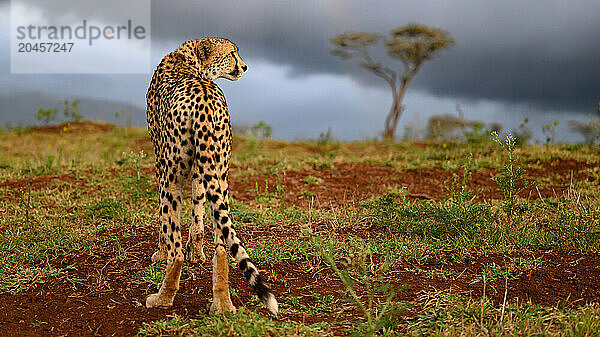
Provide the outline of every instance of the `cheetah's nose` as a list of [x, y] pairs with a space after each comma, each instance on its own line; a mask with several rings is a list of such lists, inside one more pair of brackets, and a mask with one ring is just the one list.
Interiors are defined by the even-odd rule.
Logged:
[[248, 67], [246, 66], [248, 65], [245, 65], [241, 67], [243, 71], [246, 71]]

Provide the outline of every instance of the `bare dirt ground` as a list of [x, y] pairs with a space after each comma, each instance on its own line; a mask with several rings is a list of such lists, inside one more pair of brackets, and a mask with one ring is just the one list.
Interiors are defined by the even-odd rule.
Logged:
[[[135, 335], [142, 323], [175, 315], [194, 316], [198, 311], [207, 312], [211, 295], [210, 262], [190, 267], [190, 271], [182, 278], [180, 290], [171, 309], [145, 309], [144, 304], [146, 296], [155, 291], [154, 287], [139, 283], [136, 272], [151, 264], [150, 257], [156, 247], [156, 235], [154, 228], [136, 229], [136, 234], [121, 240], [120, 246], [125, 248], [127, 259], [113, 259], [118, 252], [116, 247], [108, 247], [103, 253], [79, 255], [69, 253], [48, 263], [56, 267], [75, 266], [67, 271], [71, 284], [60, 278], [37, 284], [17, 294], [0, 294], [0, 330], [3, 336], [35, 336], [58, 335], [82, 336]], [[473, 257], [458, 263], [449, 258], [434, 259], [419, 267], [424, 270], [442, 265], [451, 272], [447, 278], [431, 277], [414, 271], [414, 262], [395, 263], [389, 275], [396, 286], [408, 285], [408, 289], [398, 294], [398, 299], [411, 301], [429, 291], [444, 291], [481, 296], [484, 290], [483, 282], [473, 282], [485, 264], [500, 263], [511, 257], [541, 257], [541, 266], [504, 285], [504, 279], [486, 282], [486, 294], [498, 303], [502, 302], [505, 291], [509, 300], [530, 301], [538, 304], [576, 306], [600, 300], [600, 256], [563, 251], [535, 251], [513, 256], [504, 255]], [[440, 186], [451, 181], [453, 172], [435, 168], [400, 171], [386, 165], [347, 163], [335, 165], [334, 169], [309, 169], [283, 172], [278, 175], [233, 178], [231, 182], [232, 193], [237, 200], [252, 202], [256, 194], [255, 185], [262, 191], [267, 180], [270, 186], [281, 185], [285, 190], [285, 203], [302, 207], [327, 208], [360, 201], [372, 196], [385, 193], [392, 186], [409, 188], [409, 198], [438, 200], [443, 198]], [[300, 301], [309, 306], [313, 300], [311, 293], [330, 294], [340, 301], [338, 306], [344, 321], [360, 315], [354, 308], [343, 304], [343, 286], [328, 268], [313, 269], [297, 261], [260, 266], [274, 279], [273, 288], [278, 297], [307, 295]], [[534, 198], [561, 195], [569, 186], [572, 173], [574, 180], [588, 179], [584, 172], [587, 165], [573, 161], [558, 161], [545, 164], [544, 169], [527, 171], [532, 178], [554, 175], [560, 176], [551, 185], [524, 192], [524, 196]], [[241, 235], [244, 241], [267, 237], [284, 238], [298, 233], [299, 229], [274, 226], [245, 226]], [[41, 189], [56, 180], [84, 185], [72, 175], [38, 177], [25, 180], [0, 183], [0, 187]], [[484, 199], [496, 199], [501, 197], [490, 177], [498, 173], [491, 170], [473, 173], [471, 187]], [[232, 268], [230, 280], [238, 295], [233, 300], [236, 306], [248, 305], [252, 294], [239, 270]], [[290, 319], [307, 323], [343, 320], [332, 316], [321, 317], [302, 314], [283, 314], [281, 319]], [[308, 175], [322, 179], [318, 185], [310, 185], [304, 181]], [[350, 228], [353, 233], [370, 232], [377, 228]], [[314, 195], [311, 199], [304, 196], [307, 189]], [[211, 234], [207, 232], [205, 241], [212, 241]], [[108, 236], [118, 234], [108, 232], [101, 234]]]
[[[354, 204], [362, 200], [388, 192], [393, 187], [400, 188], [407, 187], [409, 199], [423, 199], [440, 200], [444, 198], [443, 187], [450, 187], [455, 173], [462, 177], [462, 172], [435, 168], [408, 170], [396, 170], [392, 167], [371, 163], [342, 163], [326, 169], [306, 169], [283, 172], [277, 175], [248, 177], [244, 179], [233, 178], [231, 184], [235, 198], [246, 202], [254, 200], [257, 186], [260, 193], [265, 191], [265, 179], [270, 192], [275, 191], [275, 186], [280, 185], [284, 188], [286, 203], [303, 207], [326, 208], [348, 204]], [[571, 182], [571, 173], [573, 181], [584, 180], [589, 178], [584, 171], [590, 165], [572, 160], [544, 163], [542, 169], [527, 170], [527, 177], [532, 179], [556, 175], [560, 177], [551, 183], [521, 192], [520, 196], [533, 199], [561, 196], [568, 189]], [[477, 195], [477, 201], [503, 198], [491, 178], [498, 174], [497, 170], [485, 169], [486, 170], [473, 172], [469, 186]], [[309, 175], [323, 180], [317, 185], [312, 185], [305, 181]], [[308, 191], [313, 194], [307, 198], [304, 191]]]
[[[194, 316], [198, 311], [207, 312], [211, 295], [210, 266], [208, 262], [193, 267], [182, 280], [180, 290], [171, 309], [146, 309], [143, 304], [147, 295], [156, 290], [151, 287], [137, 283], [135, 273], [150, 264], [149, 258], [154, 249], [155, 233], [149, 232], [144, 235], [129, 238], [120, 244], [129, 248], [128, 255], [136, 259], [123, 261], [110, 260], [115, 256], [110, 252], [92, 256], [65, 256], [49, 263], [57, 267], [76, 266], [76, 270], [69, 271], [69, 279], [82, 279], [73, 285], [61, 280], [51, 280], [15, 295], [5, 294], [0, 295], [0, 302], [5, 310], [0, 311], [0, 320], [4, 336], [22, 336], [69, 335], [73, 336], [116, 335], [135, 335], [141, 323], [164, 318], [173, 315]], [[598, 256], [564, 252], [534, 252], [527, 256], [541, 257], [543, 262], [541, 267], [515, 280], [508, 280], [507, 298], [510, 302], [531, 300], [535, 304], [576, 306], [595, 301], [600, 301], [600, 285], [596, 282], [600, 277], [600, 260]], [[429, 262], [419, 268], [436, 268], [443, 264], [456, 275], [447, 279], [435, 278], [412, 272], [413, 266], [408, 262], [394, 265], [389, 275], [395, 286], [408, 285], [408, 289], [399, 293], [397, 300], [411, 301], [431, 291], [446, 291], [478, 297], [483, 294], [483, 282], [472, 282], [473, 277], [481, 271], [483, 265], [494, 262], [500, 265], [508, 257], [499, 255], [473, 258], [461, 263], [455, 263], [448, 259]], [[262, 266], [278, 279], [272, 285], [275, 293], [281, 298], [288, 296], [304, 296], [300, 302], [308, 306], [314, 304], [312, 293], [331, 295], [343, 303], [343, 286], [329, 269], [310, 270], [298, 261]], [[237, 307], [248, 305], [252, 294], [240, 271], [232, 268], [230, 279], [233, 287], [239, 295], [232, 300]], [[485, 294], [497, 303], [502, 303], [505, 288], [503, 280], [487, 281]], [[290, 319], [310, 323], [322, 321], [339, 321], [340, 318], [283, 314], [281, 319]], [[341, 314], [344, 320], [352, 321], [361, 315], [351, 306], [340, 306], [337, 314]], [[246, 240], [262, 237], [272, 230], [243, 233]], [[96, 278], [100, 269], [103, 275], [100, 281]], [[410, 310], [416, 312], [418, 308]]]

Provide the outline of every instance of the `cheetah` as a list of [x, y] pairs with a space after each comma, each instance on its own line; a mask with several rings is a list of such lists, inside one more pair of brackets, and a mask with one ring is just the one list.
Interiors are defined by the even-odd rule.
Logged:
[[[154, 72], [147, 94], [147, 119], [149, 133], [156, 156], [155, 166], [159, 195], [159, 238], [158, 249], [151, 257], [153, 262], [167, 260], [166, 274], [158, 293], [149, 295], [146, 300], [146, 307], [168, 308], [172, 306], [179, 284], [180, 275], [184, 259], [194, 263], [206, 260], [202, 247], [204, 227], [203, 222], [205, 199], [209, 202], [210, 215], [214, 233], [215, 252], [212, 261], [213, 274], [212, 281], [213, 300], [210, 311], [214, 313], [236, 312], [229, 295], [227, 249], [231, 253], [250, 284], [266, 308], [277, 317], [278, 304], [272, 292], [243, 247], [233, 227], [229, 209], [228, 176], [232, 137], [230, 125], [230, 119], [224, 94], [214, 82], [218, 78], [237, 81], [248, 68], [238, 54], [238, 47], [229, 40], [220, 38], [203, 38], [185, 42], [177, 49], [164, 57]], [[192, 194], [192, 219], [187, 244], [183, 247], [180, 220], [182, 189], [191, 174]]]

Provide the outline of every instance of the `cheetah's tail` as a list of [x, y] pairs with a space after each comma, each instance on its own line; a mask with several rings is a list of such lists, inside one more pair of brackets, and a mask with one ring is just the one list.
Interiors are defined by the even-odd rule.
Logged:
[[[249, 257], [245, 249], [241, 244], [239, 239], [237, 238], [233, 229], [230, 230], [234, 233], [228, 233], [231, 235], [224, 235], [228, 238], [227, 242], [231, 253], [235, 258], [238, 263], [238, 265], [241, 270], [259, 298], [267, 309], [277, 317], [278, 311], [278, 303], [270, 288], [262, 276], [261, 276], [256, 267]], [[230, 228], [224, 227], [222, 231], [227, 232]]]

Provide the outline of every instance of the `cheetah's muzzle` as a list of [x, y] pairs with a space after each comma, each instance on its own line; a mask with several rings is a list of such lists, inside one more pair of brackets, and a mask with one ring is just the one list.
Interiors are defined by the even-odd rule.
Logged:
[[229, 73], [229, 75], [231, 75], [233, 77], [237, 77], [239, 74], [239, 69], [236, 68], [235, 70]]

